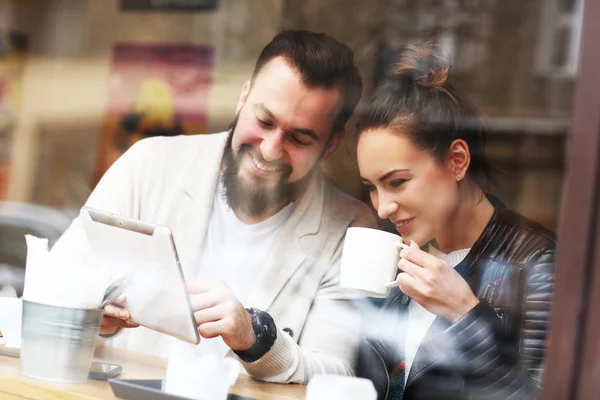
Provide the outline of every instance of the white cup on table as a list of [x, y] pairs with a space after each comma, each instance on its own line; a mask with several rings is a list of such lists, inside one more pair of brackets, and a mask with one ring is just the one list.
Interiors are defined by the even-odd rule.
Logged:
[[352, 227], [347, 230], [342, 255], [340, 284], [342, 288], [355, 290], [368, 297], [381, 298], [388, 297], [390, 290], [390, 282], [394, 281], [398, 271], [399, 254], [401, 249], [409, 246], [403, 243], [402, 237], [388, 232], [368, 228]]

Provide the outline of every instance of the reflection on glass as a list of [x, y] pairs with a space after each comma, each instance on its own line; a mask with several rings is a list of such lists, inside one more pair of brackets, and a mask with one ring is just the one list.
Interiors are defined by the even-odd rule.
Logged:
[[552, 50], [552, 64], [557, 67], [565, 65], [569, 52], [569, 46], [571, 35], [571, 30], [567, 28], [562, 28], [556, 31], [555, 46]]
[[560, 0], [560, 5], [559, 9], [563, 12], [574, 12], [575, 10], [576, 0]]
[[[71, 216], [76, 215], [103, 173], [122, 153], [144, 137], [202, 134], [226, 130], [235, 113], [240, 93], [263, 46], [283, 27], [325, 31], [353, 48], [355, 62], [364, 80], [363, 99], [368, 99], [379, 84], [391, 78], [390, 69], [401, 47], [436, 29], [444, 56], [450, 60], [456, 86], [480, 111], [490, 133], [485, 151], [495, 173], [495, 182], [486, 189], [513, 210], [553, 231], [557, 231], [566, 164], [564, 158], [573, 107], [583, 0], [550, 0], [526, 6], [518, 2], [463, 0], [395, 0], [375, 2], [340, 2], [335, 0], [203, 1], [81, 1], [49, 0], [0, 1], [0, 128], [0, 199], [46, 206]], [[33, 226], [0, 226], [0, 287], [9, 280], [18, 293], [22, 292], [24, 244], [19, 238], [28, 233], [50, 236]], [[356, 160], [350, 145], [343, 146], [322, 164], [339, 188], [369, 204], [369, 193], [360, 185]], [[387, 220], [380, 220], [379, 228], [396, 233], [396, 227]], [[486, 276], [491, 285], [486, 294], [493, 298], [494, 277]], [[354, 126], [348, 125], [345, 140], [350, 141]], [[521, 270], [508, 268], [497, 273], [509, 275]]]

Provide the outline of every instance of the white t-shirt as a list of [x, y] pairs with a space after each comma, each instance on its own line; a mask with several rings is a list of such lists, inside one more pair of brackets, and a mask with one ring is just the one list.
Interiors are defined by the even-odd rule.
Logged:
[[[277, 236], [283, 225], [293, 211], [293, 202], [268, 219], [255, 224], [245, 224], [239, 220], [224, 198], [224, 187], [220, 178], [213, 204], [213, 208], [196, 273], [196, 279], [200, 280], [213, 279], [225, 281], [238, 299], [246, 307], [252, 307], [247, 302], [250, 291], [255, 285], [267, 261]], [[227, 348], [222, 339], [218, 337], [213, 339], [202, 338], [197, 350], [202, 354], [211, 353], [223, 354]]]
[[[405, 346], [405, 382], [408, 378], [411, 367], [419, 347], [428, 330], [435, 319], [436, 315], [428, 311], [416, 301], [412, 300], [408, 306], [408, 317], [407, 332]], [[466, 257], [471, 249], [464, 249], [455, 251], [448, 254], [442, 252], [434, 247], [433, 245], [429, 244], [426, 250], [428, 253], [444, 261], [454, 268]]]

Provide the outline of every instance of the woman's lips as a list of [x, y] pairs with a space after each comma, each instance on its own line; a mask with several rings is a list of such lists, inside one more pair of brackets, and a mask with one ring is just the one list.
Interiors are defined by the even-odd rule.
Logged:
[[414, 224], [414, 217], [411, 218], [407, 219], [405, 219], [400, 221], [394, 222], [396, 229], [400, 234], [404, 234], [410, 231], [412, 228]]

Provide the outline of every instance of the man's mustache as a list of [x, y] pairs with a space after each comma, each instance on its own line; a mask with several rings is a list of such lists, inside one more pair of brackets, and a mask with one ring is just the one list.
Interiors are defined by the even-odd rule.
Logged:
[[257, 159], [259, 161], [269, 166], [274, 168], [281, 169], [284, 174], [291, 174], [292, 170], [291, 166], [281, 160], [270, 161], [266, 161], [262, 155], [262, 154], [258, 148], [254, 149], [252, 145], [248, 144], [244, 144], [240, 146], [240, 152], [239, 150], [240, 156], [243, 152], [247, 152]]

